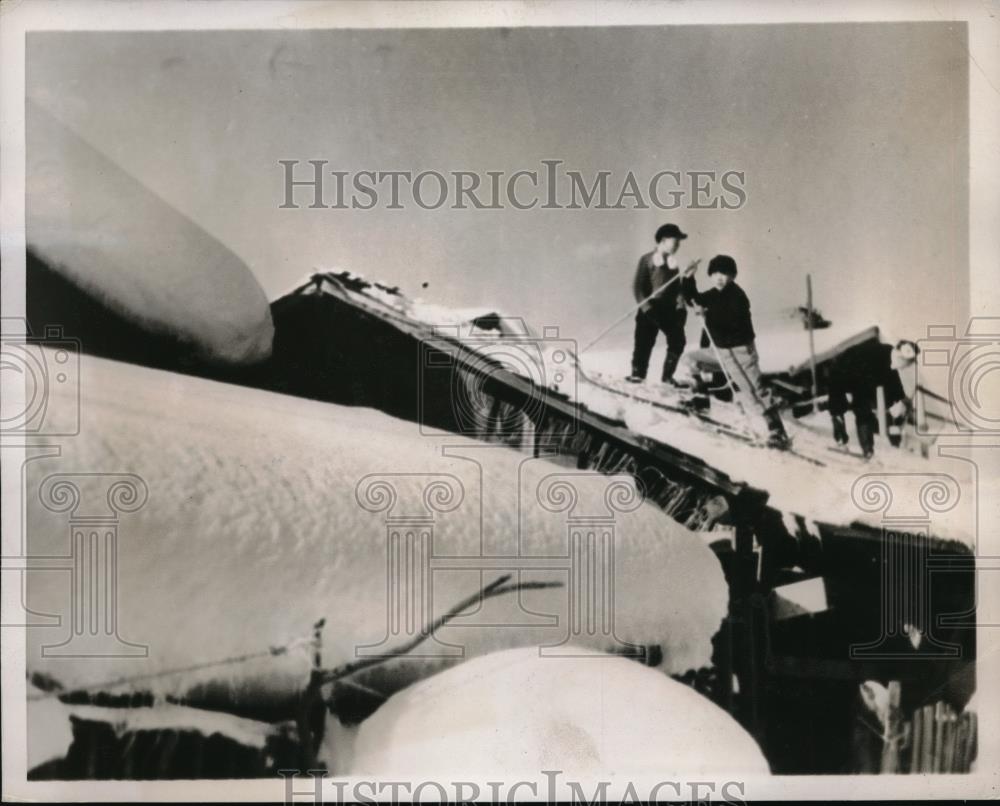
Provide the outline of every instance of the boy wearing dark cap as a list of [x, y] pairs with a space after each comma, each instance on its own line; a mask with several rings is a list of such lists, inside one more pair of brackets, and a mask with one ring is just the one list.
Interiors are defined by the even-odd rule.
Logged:
[[[635, 316], [634, 348], [628, 381], [638, 383], [645, 379], [649, 361], [658, 333], [663, 331], [667, 344], [667, 352], [661, 375], [662, 383], [673, 383], [673, 376], [686, 344], [685, 328], [687, 313], [678, 278], [680, 270], [675, 257], [681, 242], [688, 237], [675, 224], [664, 224], [655, 231], [655, 249], [640, 258], [633, 282], [633, 293], [637, 303], [642, 303]], [[650, 300], [643, 302], [660, 288], [664, 290]]]
[[768, 443], [769, 447], [788, 448], [790, 443], [775, 402], [763, 382], [757, 353], [748, 296], [735, 281], [737, 270], [735, 259], [727, 255], [717, 255], [709, 262], [708, 273], [714, 287], [704, 292], [699, 292], [693, 275], [697, 269], [696, 265], [685, 269], [682, 284], [683, 297], [689, 302], [701, 308], [707, 333], [715, 347], [724, 370], [737, 387], [745, 409], [760, 413], [767, 425], [769, 434]]

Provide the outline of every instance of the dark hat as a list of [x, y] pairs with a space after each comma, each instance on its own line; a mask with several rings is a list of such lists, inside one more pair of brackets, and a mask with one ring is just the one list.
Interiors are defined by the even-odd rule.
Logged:
[[680, 228], [674, 224], [668, 223], [660, 226], [656, 231], [655, 236], [655, 240], [657, 243], [664, 238], [675, 238], [679, 240], [686, 239], [688, 236], [680, 230]]
[[732, 278], [737, 277], [737, 265], [734, 259], [727, 255], [717, 255], [711, 259], [708, 266], [707, 273], [710, 276], [717, 272], [726, 274]]

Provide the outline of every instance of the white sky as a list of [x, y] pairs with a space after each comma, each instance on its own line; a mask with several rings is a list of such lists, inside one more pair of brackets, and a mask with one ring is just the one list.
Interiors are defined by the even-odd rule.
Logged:
[[[650, 247], [656, 225], [672, 219], [690, 233], [681, 257], [728, 253], [736, 257], [761, 330], [779, 310], [805, 301], [805, 272], [812, 272], [817, 304], [829, 319], [881, 325], [889, 334], [922, 336], [927, 324], [964, 322], [968, 314], [968, 75], [964, 24], [926, 23], [619, 28], [66, 33], [30, 34], [27, 49], [27, 94], [242, 256], [272, 297], [318, 266], [342, 266], [444, 304], [495, 306], [536, 326], [557, 325], [565, 336], [587, 341], [631, 305], [630, 282], [638, 255]], [[325, 159], [341, 170], [531, 170], [550, 157], [587, 174], [602, 170], [647, 177], [661, 170], [745, 170], [748, 202], [741, 210], [532, 210], [279, 210], [284, 191], [279, 159]], [[626, 323], [603, 346], [629, 343], [632, 329]]]

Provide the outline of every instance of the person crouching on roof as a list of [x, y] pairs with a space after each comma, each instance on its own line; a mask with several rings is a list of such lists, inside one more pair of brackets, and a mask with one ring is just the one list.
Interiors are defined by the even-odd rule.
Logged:
[[829, 410], [833, 424], [834, 438], [838, 445], [846, 446], [849, 441], [843, 414], [850, 408], [854, 416], [858, 441], [864, 458], [869, 459], [874, 453], [874, 434], [886, 425], [880, 424], [875, 412], [877, 405], [877, 387], [882, 386], [889, 421], [887, 433], [890, 444], [898, 447], [902, 440], [902, 425], [911, 410], [912, 405], [906, 394], [898, 371], [913, 366], [920, 349], [913, 341], [901, 340], [895, 346], [879, 343], [870, 350], [856, 348], [838, 357], [831, 366], [829, 381]]
[[[663, 331], [667, 344], [667, 352], [662, 369], [661, 382], [674, 384], [673, 376], [686, 345], [685, 325], [687, 318], [687, 309], [680, 291], [679, 270], [676, 255], [681, 243], [688, 236], [673, 224], [664, 224], [655, 231], [655, 249], [640, 258], [633, 282], [633, 291], [636, 302], [641, 304], [635, 317], [634, 345], [629, 382], [639, 383], [645, 380], [651, 355], [658, 333]], [[648, 300], [659, 288], [663, 290]]]
[[754, 411], [762, 416], [769, 432], [768, 446], [783, 449], [790, 447], [790, 440], [785, 430], [775, 401], [763, 382], [756, 345], [749, 300], [743, 289], [735, 282], [737, 267], [735, 260], [727, 255], [716, 255], [709, 263], [707, 272], [714, 286], [705, 292], [699, 292], [694, 277], [697, 266], [691, 266], [684, 270], [682, 290], [685, 300], [701, 309], [707, 333], [717, 350], [717, 357], [728, 376], [736, 386], [747, 413]]

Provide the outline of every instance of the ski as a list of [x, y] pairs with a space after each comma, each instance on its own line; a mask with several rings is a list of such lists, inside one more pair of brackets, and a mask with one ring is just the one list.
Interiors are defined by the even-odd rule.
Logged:
[[769, 450], [774, 450], [792, 455], [818, 467], [826, 467], [825, 462], [797, 451], [791, 447], [780, 449], [771, 447], [758, 437], [744, 432], [718, 420], [691, 406], [685, 406], [683, 402], [673, 404], [644, 395], [633, 393], [583, 374], [584, 380], [606, 391], [667, 411], [693, 417], [711, 428], [715, 433], [742, 441], [749, 446]]
[[790, 446], [783, 448], [775, 448], [770, 446], [764, 441], [758, 438], [737, 432], [728, 435], [742, 439], [748, 443], [751, 447], [754, 447], [791, 455], [818, 467], [827, 467], [827, 464], [820, 460], [796, 450]]
[[837, 446], [826, 446], [826, 449], [832, 452], [852, 457], [853, 458], [867, 461], [862, 453], [853, 451], [845, 447]]

